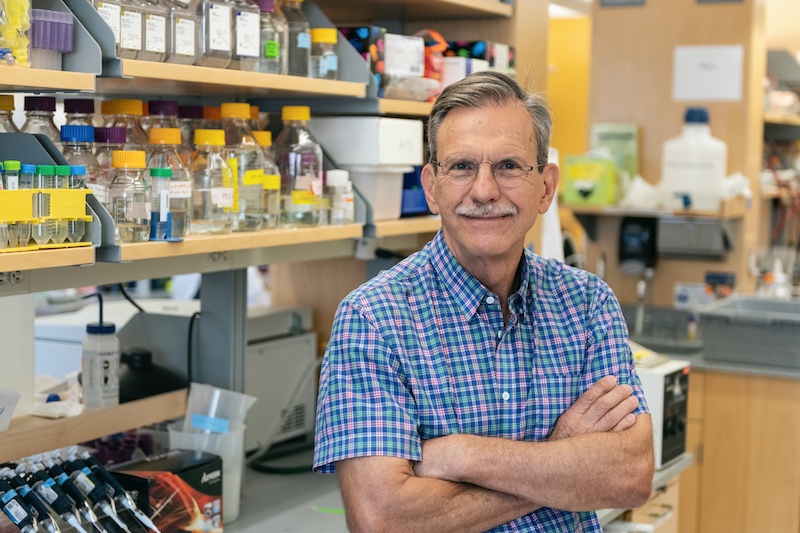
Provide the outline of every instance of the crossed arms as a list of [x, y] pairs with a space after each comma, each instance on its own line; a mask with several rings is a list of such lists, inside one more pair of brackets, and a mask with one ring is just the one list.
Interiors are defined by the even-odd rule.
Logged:
[[584, 393], [558, 420], [549, 440], [545, 442], [522, 442], [496, 438], [457, 434], [423, 441], [423, 461], [416, 463], [400, 458], [373, 456], [343, 460], [336, 463], [350, 531], [376, 533], [394, 531], [483, 532], [544, 507], [575, 511], [593, 510], [609, 507], [639, 507], [650, 496], [654, 465], [650, 415], [632, 415], [638, 404], [629, 385], [616, 385], [616, 379], [610, 376], [600, 380]]

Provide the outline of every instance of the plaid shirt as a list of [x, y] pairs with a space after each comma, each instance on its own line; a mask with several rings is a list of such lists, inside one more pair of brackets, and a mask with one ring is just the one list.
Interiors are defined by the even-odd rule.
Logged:
[[[627, 341], [627, 329], [616, 298], [605, 283], [589, 273], [524, 252], [519, 290], [509, 298], [510, 319], [505, 327], [499, 299], [463, 269], [450, 252], [440, 231], [423, 249], [351, 293], [339, 306], [322, 368], [315, 440], [314, 469], [326, 473], [335, 472], [335, 461], [360, 456], [389, 456], [421, 461], [421, 441], [456, 433], [463, 433], [527, 441], [546, 440], [560, 415], [589, 387], [604, 375], [617, 375], [619, 383], [630, 383], [640, 403], [636, 414], [648, 412]], [[602, 532], [594, 512], [576, 513], [544, 508], [492, 530], [496, 532]]]

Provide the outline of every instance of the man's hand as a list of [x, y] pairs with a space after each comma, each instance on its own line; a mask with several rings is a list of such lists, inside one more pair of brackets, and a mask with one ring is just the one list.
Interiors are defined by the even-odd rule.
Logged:
[[632, 395], [632, 387], [628, 385], [615, 386], [617, 381], [615, 376], [606, 376], [596, 383], [577, 399], [575, 403], [560, 416], [548, 440], [556, 440], [594, 432], [621, 431], [628, 429], [634, 425], [636, 418], [632, 413], [638, 405], [638, 399]]

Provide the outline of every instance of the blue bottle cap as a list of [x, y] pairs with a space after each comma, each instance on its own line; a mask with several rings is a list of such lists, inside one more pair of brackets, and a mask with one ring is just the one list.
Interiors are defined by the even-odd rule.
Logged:
[[20, 172], [25, 173], [30, 173], [32, 174], [36, 172], [36, 165], [30, 164], [22, 164], [20, 170]]
[[60, 138], [61, 142], [71, 142], [92, 143], [95, 139], [93, 126], [83, 125], [76, 125], [65, 125], [61, 127]]
[[74, 166], [70, 166], [70, 171], [71, 175], [86, 175], [86, 167], [83, 165], [72, 165]]
[[115, 334], [115, 325], [111, 323], [101, 323], [103, 324], [96, 323], [91, 324], [87, 324], [86, 330], [87, 334]]
[[709, 116], [708, 109], [704, 107], [690, 107], [686, 109], [685, 119], [685, 123], [700, 123], [709, 124]]

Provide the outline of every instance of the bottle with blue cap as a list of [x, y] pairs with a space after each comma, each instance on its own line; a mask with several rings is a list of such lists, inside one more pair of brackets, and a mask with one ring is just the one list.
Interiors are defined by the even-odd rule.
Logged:
[[102, 296], [98, 293], [86, 297], [97, 297], [99, 302], [99, 322], [87, 324], [86, 333], [82, 346], [82, 372], [83, 404], [87, 411], [102, 409], [119, 405], [119, 381], [118, 372], [120, 361], [120, 347], [114, 323], [103, 323], [103, 311]]
[[689, 107], [685, 114], [684, 124], [680, 135], [666, 141], [663, 146], [662, 159], [662, 174], [659, 186], [662, 198], [662, 204], [666, 209], [677, 210], [718, 211], [723, 197], [724, 181], [727, 175], [727, 145], [722, 140], [712, 137], [709, 122], [709, 113], [706, 107]]

